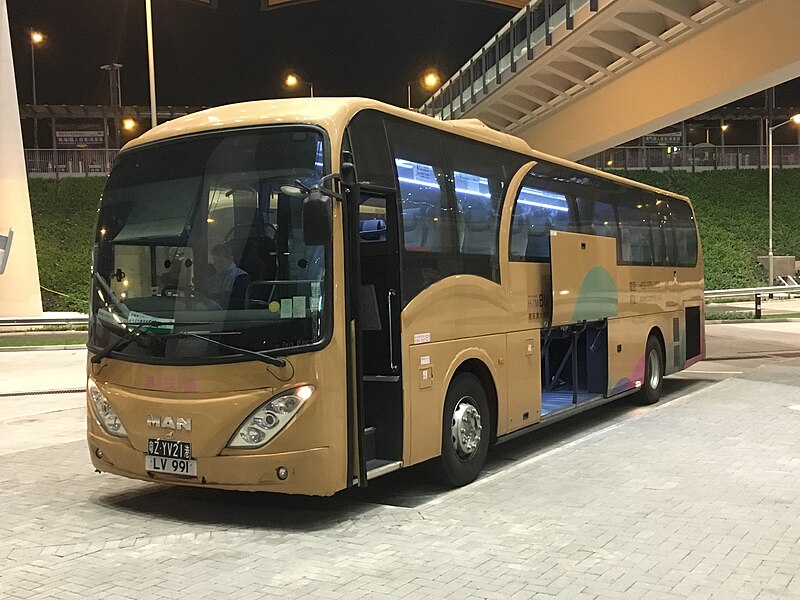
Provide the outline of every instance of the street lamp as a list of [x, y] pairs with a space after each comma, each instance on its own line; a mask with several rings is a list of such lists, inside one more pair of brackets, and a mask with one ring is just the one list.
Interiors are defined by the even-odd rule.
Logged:
[[419, 80], [411, 81], [407, 83], [407, 107], [410, 111], [412, 109], [411, 94], [411, 86], [417, 84], [421, 85], [428, 90], [434, 90], [441, 84], [441, 78], [435, 71], [429, 71]]
[[308, 85], [310, 89], [310, 97], [314, 98], [313, 83], [305, 81], [301, 79], [295, 74], [290, 74], [285, 77], [284, 84], [289, 88], [294, 88], [300, 85]]
[[[32, 75], [32, 98], [34, 107], [37, 103], [36, 85], [35, 62], [35, 54], [34, 49], [44, 41], [45, 37], [41, 32], [31, 30], [30, 35], [31, 61]], [[38, 118], [34, 115], [34, 148], [38, 150]]]
[[135, 129], [137, 124], [135, 120], [131, 118], [125, 118], [123, 121], [123, 128], [127, 131], [131, 131]]
[[146, 28], [148, 52], [148, 62], [149, 78], [150, 98], [151, 120], [151, 129], [157, 126], [157, 110], [154, 65], [153, 35], [152, 16], [152, 11], [151, 0], [145, 0], [146, 24]]
[[791, 122], [796, 124], [800, 124], [800, 112], [787, 120], [777, 125], [768, 127], [768, 189], [769, 211], [769, 250], [768, 254], [769, 272], [769, 286], [773, 285], [774, 280], [773, 245], [773, 131]]

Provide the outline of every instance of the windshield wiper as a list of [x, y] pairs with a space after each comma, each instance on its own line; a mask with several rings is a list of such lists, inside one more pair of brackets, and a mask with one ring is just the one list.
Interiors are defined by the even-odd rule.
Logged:
[[[284, 358], [270, 356], [270, 355], [254, 351], [248, 350], [235, 346], [224, 343], [196, 332], [180, 332], [171, 334], [171, 337], [191, 337], [202, 340], [256, 359], [273, 366], [284, 367], [287, 362]], [[234, 333], [235, 332], [224, 332], [216, 333], [208, 332], [208, 335], [222, 335]]]
[[159, 321], [144, 321], [139, 323], [134, 327], [129, 329], [117, 340], [101, 350], [90, 359], [92, 363], [97, 364], [112, 352], [118, 349], [122, 349], [130, 343], [138, 333], [146, 333], [153, 337], [160, 337], [155, 334], [143, 331], [144, 326], [151, 326], [164, 325]]
[[128, 329], [127, 324], [119, 324], [119, 326], [126, 329], [126, 332], [118, 339], [101, 350], [91, 358], [91, 362], [96, 364], [111, 353], [119, 349], [124, 349], [127, 345], [131, 343], [137, 334], [143, 334], [152, 339], [163, 341], [167, 338], [171, 337], [175, 337], [176, 334], [159, 334], [148, 331], [144, 328], [149, 326], [154, 327], [164, 326], [166, 324], [172, 326], [176, 325], [180, 326], [193, 325], [211, 325], [212, 322], [167, 322], [159, 320], [148, 320], [142, 322], [136, 323], [134, 327]]

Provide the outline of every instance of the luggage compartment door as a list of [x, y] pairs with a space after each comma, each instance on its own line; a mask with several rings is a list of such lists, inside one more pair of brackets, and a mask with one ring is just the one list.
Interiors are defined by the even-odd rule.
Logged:
[[550, 326], [556, 326], [595, 321], [617, 316], [619, 293], [617, 286], [616, 239], [609, 237], [550, 230], [550, 258], [552, 289], [550, 312]]

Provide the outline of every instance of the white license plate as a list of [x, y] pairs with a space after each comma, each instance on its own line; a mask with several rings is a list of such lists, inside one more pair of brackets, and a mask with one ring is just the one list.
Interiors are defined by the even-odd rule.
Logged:
[[186, 459], [162, 457], [158, 456], [146, 455], [146, 460], [145, 467], [147, 471], [197, 477], [197, 461], [193, 459]]

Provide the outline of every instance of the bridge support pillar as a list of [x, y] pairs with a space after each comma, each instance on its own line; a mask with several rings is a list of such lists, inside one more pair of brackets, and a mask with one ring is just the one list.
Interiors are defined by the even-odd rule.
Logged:
[[22, 140], [18, 100], [16, 91], [7, 6], [7, 0], [0, 0], [0, 79], [3, 83], [0, 87], [0, 255], [0, 266], [4, 266], [0, 275], [0, 317], [31, 317], [42, 316], [42, 307], [28, 187]]

